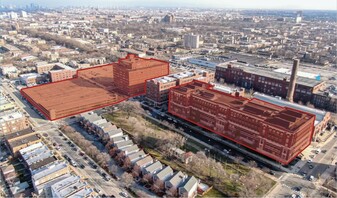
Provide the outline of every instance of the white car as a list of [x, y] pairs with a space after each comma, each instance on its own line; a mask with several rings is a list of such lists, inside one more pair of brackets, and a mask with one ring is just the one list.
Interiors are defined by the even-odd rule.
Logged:
[[227, 153], [228, 155], [230, 151], [231, 150], [224, 149], [223, 152]]
[[128, 194], [126, 192], [122, 191], [121, 194], [123, 197], [128, 197]]

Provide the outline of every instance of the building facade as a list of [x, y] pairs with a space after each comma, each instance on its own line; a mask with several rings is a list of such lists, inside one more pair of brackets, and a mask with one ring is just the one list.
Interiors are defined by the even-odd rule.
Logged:
[[141, 58], [131, 54], [130, 54], [125, 58], [119, 60], [114, 66], [114, 71], [113, 73], [115, 85], [119, 92], [128, 96], [134, 96], [139, 94], [144, 93], [145, 85], [146, 80], [162, 76], [169, 74], [169, 66], [167, 62], [154, 59], [147, 59]]
[[169, 95], [169, 112], [174, 115], [189, 121], [197, 125], [244, 146], [283, 164], [287, 164], [291, 161], [308, 146], [310, 145], [314, 130], [315, 115], [300, 111], [291, 108], [278, 106], [256, 99], [249, 99], [233, 96], [213, 89], [212, 85], [198, 81], [193, 82], [177, 87], [171, 89]]
[[[289, 86], [290, 75], [282, 73], [274, 72], [255, 68], [241, 67], [235, 67], [231, 65], [226, 66], [216, 66], [215, 78], [217, 81], [227, 83], [233, 84], [262, 93], [275, 96], [279, 96], [286, 99]], [[307, 78], [301, 77], [297, 77], [297, 80], [295, 88], [294, 97], [294, 102], [301, 102], [305, 104], [309, 102], [318, 108], [322, 108], [331, 111], [336, 112], [335, 102], [332, 98], [328, 96], [318, 97], [321, 89], [324, 89], [325, 85], [325, 82], [314, 79]]]
[[214, 81], [214, 73], [209, 71], [203, 70], [193, 70], [189, 71], [173, 74], [166, 76], [149, 80], [146, 81], [146, 100], [151, 104], [157, 107], [163, 106], [164, 105], [166, 106], [168, 101], [168, 97], [169, 89], [173, 87], [181, 85], [192, 81], [195, 79], [197, 79], [201, 81], [209, 83]]
[[36, 64], [36, 69], [38, 74], [42, 74], [44, 73], [48, 74], [51, 82], [61, 81], [62, 80], [69, 79], [73, 78], [76, 74], [76, 69], [74, 69], [68, 66], [61, 63], [47, 63], [41, 62]]
[[184, 35], [184, 47], [188, 48], [195, 49], [199, 48], [199, 35], [187, 34], [188, 35]]
[[29, 124], [28, 119], [24, 115], [19, 112], [14, 112], [16, 111], [9, 112], [8, 111], [0, 113], [0, 135], [5, 135], [11, 133], [12, 133], [25, 129], [29, 128]]
[[318, 135], [326, 129], [331, 118], [331, 116], [330, 112], [328, 112], [309, 107], [302, 105], [294, 103], [288, 102], [290, 101], [283, 100], [279, 98], [270, 96], [256, 92], [253, 94], [254, 98], [274, 104], [279, 106], [293, 108], [301, 111], [310, 113], [315, 115], [315, 128], [313, 136], [313, 141], [319, 141], [319, 137]]

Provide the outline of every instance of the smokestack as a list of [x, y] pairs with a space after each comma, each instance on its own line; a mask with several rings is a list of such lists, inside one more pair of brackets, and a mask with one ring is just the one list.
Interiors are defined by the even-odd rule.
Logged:
[[296, 80], [299, 64], [299, 59], [294, 59], [293, 64], [292, 71], [291, 73], [289, 85], [287, 95], [287, 99], [289, 102], [293, 102], [294, 91], [295, 91]]

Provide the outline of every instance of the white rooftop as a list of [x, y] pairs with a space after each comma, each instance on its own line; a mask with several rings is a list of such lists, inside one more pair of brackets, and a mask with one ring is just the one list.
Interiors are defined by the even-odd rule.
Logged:
[[28, 152], [30, 152], [30, 151], [38, 148], [43, 146], [45, 145], [41, 142], [34, 144], [20, 150], [19, 151], [21, 155], [23, 155]]
[[2, 115], [0, 118], [0, 123], [5, 122], [7, 122], [13, 120], [18, 119], [23, 117], [23, 114], [19, 112], [9, 112], [11, 113], [6, 112], [6, 114]]
[[320, 110], [314, 109], [316, 108], [307, 107], [303, 105], [298, 104], [289, 102], [285, 100], [263, 94], [256, 92], [253, 94], [254, 98], [255, 98], [271, 103], [279, 106], [286, 107], [294, 108], [295, 109], [310, 113], [315, 115], [316, 117], [315, 125], [316, 125], [322, 121], [327, 113], [327, 112]]
[[[57, 171], [61, 170], [65, 168], [67, 168], [67, 164], [64, 162], [60, 162], [60, 161], [58, 162], [49, 166], [44, 167], [38, 171], [34, 173], [32, 173], [32, 178], [33, 182], [35, 182], [40, 179], [49, 175]], [[38, 184], [37, 182], [36, 186]]]
[[[311, 73], [298, 71], [297, 74], [297, 76], [308, 78], [315, 79], [319, 76], [319, 74], [315, 74]], [[291, 69], [283, 68], [278, 68], [280, 69], [275, 69], [274, 72], [282, 73], [286, 74], [291, 75]]]
[[44, 146], [45, 145], [41, 142], [37, 142], [39, 143], [33, 144], [27, 147], [20, 150], [19, 151], [21, 155], [25, 155], [24, 154], [40, 147]]

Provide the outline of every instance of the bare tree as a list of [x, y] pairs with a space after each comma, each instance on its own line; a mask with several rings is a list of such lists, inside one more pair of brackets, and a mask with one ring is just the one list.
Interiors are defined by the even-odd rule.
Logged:
[[124, 172], [121, 177], [121, 181], [124, 187], [125, 186], [126, 188], [130, 188], [133, 184], [134, 186], [134, 180], [131, 174], [130, 174], [126, 172]]
[[253, 160], [250, 160], [248, 163], [249, 166], [253, 168], [256, 168], [257, 167], [257, 163]]
[[118, 106], [121, 110], [127, 113], [127, 118], [128, 120], [131, 114], [131, 112], [140, 113], [144, 113], [144, 111], [141, 106], [139, 102], [133, 101], [125, 101], [121, 103]]
[[109, 168], [109, 171], [114, 174], [118, 171], [118, 166], [114, 165], [116, 164], [111, 164]]
[[238, 164], [243, 160], [243, 157], [241, 156], [237, 156], [234, 158], [234, 162]]

